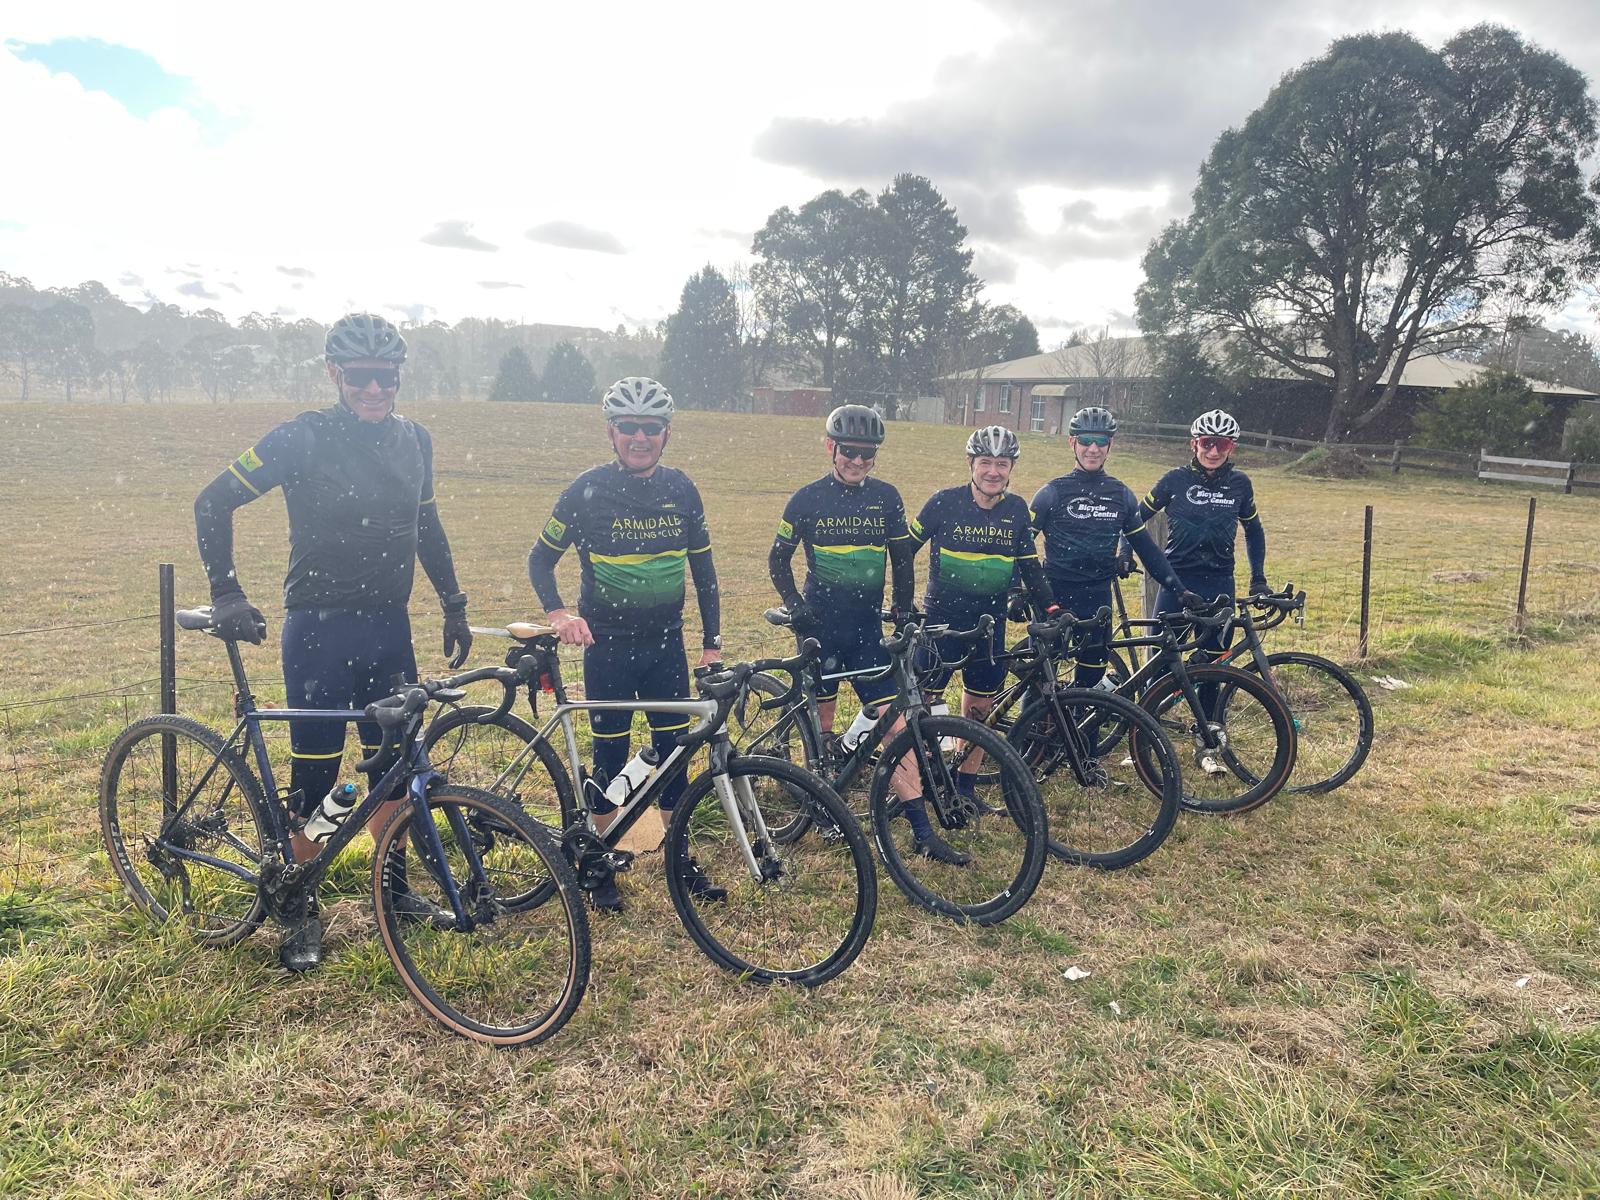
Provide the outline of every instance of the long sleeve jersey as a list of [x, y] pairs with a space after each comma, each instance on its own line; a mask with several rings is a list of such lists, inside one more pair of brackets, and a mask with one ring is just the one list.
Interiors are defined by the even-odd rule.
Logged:
[[778, 593], [788, 604], [802, 595], [793, 575], [792, 560], [796, 548], [805, 546], [807, 573], [803, 596], [808, 603], [822, 612], [876, 610], [882, 605], [886, 561], [892, 572], [894, 605], [909, 608], [914, 593], [913, 547], [900, 494], [892, 485], [870, 476], [856, 487], [843, 484], [831, 473], [799, 489], [786, 504], [769, 557], [769, 574]]
[[1252, 580], [1264, 578], [1266, 540], [1249, 477], [1229, 463], [1210, 473], [1193, 463], [1165, 473], [1140, 504], [1140, 515], [1145, 519], [1164, 508], [1168, 515], [1168, 536], [1165, 554], [1174, 569], [1181, 573], [1232, 575], [1234, 570], [1236, 527], [1242, 524]]
[[1108, 582], [1116, 573], [1118, 538], [1124, 535], [1156, 581], [1176, 592], [1183, 590], [1168, 560], [1146, 530], [1136, 497], [1124, 483], [1102, 471], [1085, 471], [1080, 468], [1047, 483], [1032, 499], [1032, 523], [1044, 536], [1044, 571], [1052, 587], [1061, 592], [1088, 584]]
[[974, 499], [970, 483], [936, 492], [909, 525], [913, 546], [932, 545], [925, 603], [930, 613], [960, 621], [1004, 611], [1009, 588], [1019, 572], [1041, 611], [1054, 603], [1036, 552], [1028, 504], [1016, 495], [1004, 495], [993, 508], [984, 508]]
[[720, 599], [703, 504], [695, 485], [683, 472], [659, 465], [648, 477], [629, 473], [614, 461], [585, 471], [561, 495], [528, 557], [529, 578], [546, 612], [567, 607], [556, 584], [555, 566], [567, 549], [576, 545], [582, 569], [578, 611], [597, 635], [647, 637], [682, 630], [686, 567], [694, 582], [702, 622], [703, 644], [710, 649], [720, 645]]
[[448, 541], [438, 515], [433, 486], [431, 437], [422, 425], [393, 413], [380, 422], [363, 422], [341, 405], [305, 412], [273, 429], [202, 490], [195, 504], [197, 539], [214, 598], [242, 588], [234, 564], [232, 513], [277, 487], [285, 493], [291, 548], [283, 599], [287, 609], [341, 609], [408, 600], [418, 558], [441, 597], [459, 592]]

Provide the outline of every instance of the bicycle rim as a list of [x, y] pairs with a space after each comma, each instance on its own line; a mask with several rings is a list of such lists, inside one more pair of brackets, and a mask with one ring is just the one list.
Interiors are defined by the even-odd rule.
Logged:
[[[1151, 685], [1139, 703], [1158, 720], [1179, 753], [1183, 774], [1183, 808], [1211, 814], [1240, 814], [1264, 804], [1286, 785], [1296, 757], [1293, 725], [1282, 701], [1257, 677], [1228, 666], [1212, 665], [1186, 668], [1205, 708], [1203, 717], [1192, 711], [1175, 679], [1167, 677]], [[1147, 783], [1155, 780], [1156, 771], [1150, 746], [1135, 746], [1134, 760]], [[1221, 745], [1209, 746], [1201, 728], [1202, 719], [1211, 725], [1210, 738]]]
[[[444, 852], [439, 860], [427, 854], [416, 808], [407, 803], [378, 836], [377, 862], [382, 864], [403, 838], [407, 845], [409, 891], [396, 896], [390, 872], [375, 868], [373, 884], [378, 926], [384, 945], [407, 990], [425, 1011], [456, 1034], [502, 1047], [535, 1043], [552, 1036], [574, 1013], [587, 987], [590, 953], [588, 921], [571, 871], [548, 830], [493, 794], [452, 784], [430, 794], [427, 814]], [[469, 919], [465, 929], [456, 926], [446, 880], [459, 894]], [[488, 822], [498, 831], [492, 845], [481, 849], [469, 829]], [[542, 892], [543, 903], [506, 902]], [[471, 868], [475, 861], [483, 867], [480, 879]]]
[[[517, 714], [505, 713], [489, 724], [479, 723], [477, 717], [494, 711], [486, 706], [465, 706], [438, 717], [424, 735], [431, 765], [454, 784], [492, 792], [519, 805], [528, 815], [560, 833], [572, 822], [575, 809], [575, 792], [567, 772], [553, 746], [537, 737], [537, 730]], [[525, 754], [530, 743], [537, 743]]]
[[1326, 794], [1348, 781], [1360, 770], [1370, 752], [1374, 735], [1374, 719], [1370, 702], [1360, 684], [1345, 670], [1323, 657], [1297, 652], [1283, 652], [1267, 656], [1274, 683], [1288, 706], [1296, 732], [1297, 754], [1287, 793]]

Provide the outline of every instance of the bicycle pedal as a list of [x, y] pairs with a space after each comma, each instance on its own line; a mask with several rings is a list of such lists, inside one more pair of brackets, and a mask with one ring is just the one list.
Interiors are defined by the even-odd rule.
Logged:
[[616, 849], [605, 852], [602, 856], [603, 860], [613, 873], [624, 873], [631, 870], [635, 856], [633, 852], [625, 850]]

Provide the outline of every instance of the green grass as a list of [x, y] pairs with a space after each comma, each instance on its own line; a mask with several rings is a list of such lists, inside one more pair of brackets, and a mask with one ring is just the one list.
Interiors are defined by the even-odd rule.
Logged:
[[[1311, 482], [1250, 461], [1268, 531], [1272, 576], [1308, 587], [1309, 620], [1269, 639], [1351, 662], [1356, 644], [1363, 505], [1375, 505], [1373, 659], [1357, 667], [1377, 706], [1377, 746], [1363, 774], [1331, 797], [1282, 797], [1238, 822], [1184, 818], [1161, 851], [1131, 871], [1106, 876], [1051, 865], [1030, 906], [998, 929], [958, 929], [910, 908], [885, 878], [876, 931], [856, 966], [817, 994], [741, 986], [699, 956], [671, 913], [657, 864], [646, 856], [623, 884], [628, 913], [594, 920], [594, 974], [584, 1007], [556, 1040], [526, 1053], [496, 1053], [447, 1037], [408, 1000], [371, 930], [364, 839], [339, 860], [329, 885], [329, 963], [305, 979], [281, 973], [270, 929], [229, 950], [199, 951], [133, 913], [112, 880], [94, 814], [100, 756], [116, 729], [155, 708], [153, 620], [0, 639], [0, 1187], [1, 1196], [918, 1196], [1568, 1196], [1600, 1193], [1600, 815], [1595, 748], [1600, 742], [1599, 500], [1541, 493], [1526, 638], [1511, 636], [1527, 498], [1515, 489], [1415, 476]], [[189, 510], [201, 485], [290, 409], [244, 406], [12, 408], [0, 447], [0, 505], [12, 569], [0, 574], [0, 632], [153, 614], [156, 562], [177, 562], [180, 603], [204, 599]], [[603, 453], [594, 414], [541, 406], [453, 405], [419, 411], [436, 436], [440, 502], [477, 623], [535, 615], [523, 559], [559, 488]], [[728, 653], [745, 658], [786, 649], [766, 623], [765, 552], [785, 496], [824, 469], [810, 422], [685, 414], [668, 455], [705, 494], [722, 582]], [[894, 427], [879, 470], [915, 504], [963, 472], [954, 430]], [[237, 550], [246, 585], [269, 614], [288, 551], [279, 499], [240, 512]], [[232, 698], [214, 642], [180, 637], [181, 709], [223, 727]], [[1017, 478], [1024, 495], [1067, 466], [1064, 443], [1029, 436]], [[1120, 446], [1110, 468], [1142, 494], [1172, 454]], [[422, 584], [412, 609], [423, 671], [440, 672], [437, 607]], [[261, 694], [282, 698], [273, 647], [246, 653]], [[90, 691], [116, 695], [40, 705], [40, 698]], [[1386, 692], [1371, 676], [1400, 676], [1411, 688]]]

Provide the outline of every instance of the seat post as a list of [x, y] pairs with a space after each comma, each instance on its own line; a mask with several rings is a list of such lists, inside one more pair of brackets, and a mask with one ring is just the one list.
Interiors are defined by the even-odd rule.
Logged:
[[235, 684], [235, 714], [241, 717], [247, 713], [255, 711], [256, 707], [237, 642], [229, 639], [225, 644]]

